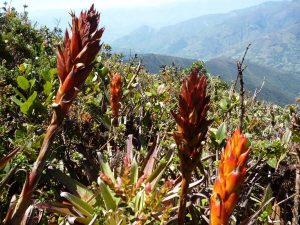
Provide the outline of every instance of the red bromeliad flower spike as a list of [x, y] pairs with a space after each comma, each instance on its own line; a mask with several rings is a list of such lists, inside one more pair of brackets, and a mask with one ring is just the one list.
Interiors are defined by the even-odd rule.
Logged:
[[56, 133], [60, 130], [63, 120], [67, 113], [80, 88], [83, 84], [94, 66], [93, 62], [101, 47], [100, 44], [100, 39], [105, 28], [98, 29], [98, 26], [100, 18], [100, 14], [95, 10], [93, 4], [88, 11], [83, 12], [82, 11], [78, 19], [72, 12], [71, 38], [66, 30], [63, 46], [58, 48], [57, 59], [57, 67], [60, 84], [53, 107], [54, 109], [51, 123], [47, 129], [38, 157], [29, 175], [26, 180], [21, 194], [11, 218], [7, 218], [5, 224], [15, 225], [19, 225], [25, 212], [32, 202], [31, 201], [31, 197], [44, 169], [48, 157], [51, 153], [51, 144]]
[[119, 103], [122, 97], [122, 87], [121, 76], [119, 73], [115, 73], [112, 77], [110, 81], [110, 104], [112, 109], [113, 123], [114, 126], [117, 126], [118, 124], [119, 106], [120, 106]]
[[179, 112], [178, 114], [171, 112], [176, 121], [178, 130], [174, 134], [174, 138], [176, 142], [179, 147], [180, 155], [183, 155], [188, 158], [192, 159], [198, 156], [200, 152], [198, 150], [201, 144], [204, 139], [208, 129], [209, 122], [206, 118], [207, 113], [209, 106], [210, 97], [206, 95], [207, 82], [205, 75], [199, 75], [199, 71], [195, 68], [191, 73], [189, 77], [184, 80], [182, 85], [181, 90], [179, 97]]
[[207, 82], [205, 74], [200, 75], [198, 69], [193, 69], [189, 76], [185, 80], [184, 78], [179, 96], [179, 113], [171, 112], [177, 123], [177, 131], [175, 131], [173, 135], [179, 150], [179, 156], [181, 165], [182, 179], [179, 214], [178, 217], [179, 225], [184, 223], [186, 203], [186, 197], [188, 189], [188, 185], [190, 181], [192, 172], [199, 163], [201, 152], [201, 142], [204, 141], [208, 128], [210, 122], [206, 118], [209, 105], [210, 97], [206, 95]]
[[211, 210], [210, 225], [224, 225], [228, 224], [229, 219], [237, 203], [238, 199], [238, 195], [237, 193], [245, 177], [246, 173], [246, 163], [250, 150], [250, 146], [247, 150], [246, 145], [247, 141], [245, 135], [244, 136], [238, 128], [233, 134], [227, 141], [226, 147], [221, 157], [219, 168], [219, 174], [215, 182], [211, 199], [210, 208]]
[[90, 73], [93, 67], [93, 62], [101, 47], [100, 44], [100, 40], [105, 28], [97, 29], [100, 19], [100, 14], [95, 10], [93, 4], [88, 11], [83, 12], [82, 11], [78, 19], [73, 13], [71, 14], [72, 18], [71, 37], [70, 39], [68, 31], [66, 31], [63, 46], [58, 48], [57, 57], [57, 69], [60, 82], [60, 86], [55, 99], [55, 103], [61, 106], [62, 112], [66, 114], [81, 85], [82, 85]]

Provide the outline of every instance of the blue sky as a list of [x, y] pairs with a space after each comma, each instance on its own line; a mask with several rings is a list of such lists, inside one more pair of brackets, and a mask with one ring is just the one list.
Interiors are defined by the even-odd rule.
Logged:
[[[79, 11], [88, 7], [94, 2], [96, 9], [101, 12], [101, 24], [106, 28], [105, 35], [105, 39], [113, 40], [125, 35], [142, 26], [150, 26], [156, 28], [170, 25], [193, 18], [207, 14], [224, 13], [234, 10], [249, 7], [260, 4], [270, 0], [12, 0], [12, 6], [22, 13], [24, 4], [28, 5], [29, 16], [32, 21], [38, 21], [38, 25], [46, 25], [51, 28], [57, 25], [62, 28], [65, 29], [70, 21], [70, 17], [68, 13], [72, 10]], [[288, 1], [286, 0], [272, 0], [275, 1]], [[5, 1], [10, 2], [10, 0]]]
[[[226, 9], [232, 8], [233, 9], [237, 8], [246, 7], [268, 1], [269, 0], [83, 0], [35, 0], [12, 0], [12, 5], [18, 9], [22, 9], [22, 6], [25, 4], [29, 5], [29, 11], [45, 10], [62, 9], [69, 9], [84, 8], [93, 3], [99, 8], [103, 9], [112, 8], [127, 8], [144, 7], [148, 7], [164, 5], [180, 3], [181, 2], [187, 4], [190, 2], [196, 2], [204, 8], [211, 8], [215, 7], [218, 11], [220, 5], [225, 6]], [[10, 0], [5, 1], [10, 2]]]
[[86, 1], [78, 0], [53, 0], [49, 1], [37, 0], [13, 0], [12, 3], [13, 6], [19, 9], [25, 4], [30, 6], [29, 10], [32, 11], [47, 9], [51, 10], [52, 9], [67, 9], [84, 8], [88, 5], [91, 5], [93, 2], [97, 7], [102, 8], [130, 8], [135, 7], [152, 6], [156, 6], [162, 4], [166, 4], [178, 2], [183, 2], [186, 0], [84, 0]]

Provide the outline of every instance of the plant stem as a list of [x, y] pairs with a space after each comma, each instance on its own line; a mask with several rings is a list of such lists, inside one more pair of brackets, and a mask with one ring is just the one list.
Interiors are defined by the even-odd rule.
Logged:
[[244, 99], [245, 89], [244, 91], [244, 86], [243, 73], [242, 64], [238, 63], [238, 69], [240, 84], [240, 111], [239, 126], [242, 131], [243, 127], [243, 121], [245, 113]]
[[23, 189], [17, 204], [13, 215], [11, 221], [8, 221], [7, 224], [12, 225], [19, 225], [27, 209], [30, 205], [33, 192], [38, 183], [44, 169], [48, 157], [51, 153], [51, 145], [56, 133], [60, 130], [64, 116], [59, 105], [52, 109], [54, 109], [53, 115], [51, 123], [47, 129], [39, 154], [29, 175], [29, 177], [27, 177], [23, 187]]
[[191, 172], [189, 171], [187, 172], [182, 174], [181, 192], [180, 197], [180, 203], [178, 215], [178, 225], [184, 225], [185, 219], [185, 212], [186, 208], [187, 196], [189, 184], [191, 177]]

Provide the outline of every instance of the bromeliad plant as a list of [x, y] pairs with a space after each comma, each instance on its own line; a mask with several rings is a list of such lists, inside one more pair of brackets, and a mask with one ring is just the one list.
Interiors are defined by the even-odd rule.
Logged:
[[107, 224], [148, 224], [155, 221], [164, 224], [169, 218], [172, 207], [173, 206], [172, 201], [164, 201], [164, 199], [173, 188], [175, 183], [171, 180], [166, 180], [162, 183], [161, 178], [165, 170], [172, 160], [173, 155], [173, 151], [169, 151], [159, 163], [155, 164], [155, 158], [158, 152], [159, 148], [155, 149], [144, 166], [140, 168], [129, 147], [127, 153], [123, 160], [123, 164], [121, 169], [121, 173], [116, 179], [107, 163], [101, 161], [102, 167], [102, 172], [100, 175], [100, 179], [98, 182], [101, 190], [108, 189], [108, 193], [112, 193], [111, 197], [115, 203], [109, 206], [108, 202], [105, 201], [106, 210], [115, 210], [124, 217], [116, 217], [114, 211], [107, 211]]
[[[96, 185], [91, 189], [74, 180], [57, 169], [50, 169], [50, 173], [63, 184], [65, 185], [70, 192], [62, 192], [61, 195], [66, 201], [62, 203], [43, 203], [38, 205], [39, 208], [54, 212], [66, 217], [66, 220], [88, 225], [89, 224], [123, 225], [130, 224], [147, 224], [155, 221], [161, 224], [165, 223], [169, 218], [173, 203], [172, 199], [169, 195], [175, 184], [173, 180], [167, 180], [163, 182], [162, 176], [167, 167], [171, 163], [173, 156], [173, 151], [169, 151], [158, 164], [154, 162], [160, 148], [158, 144], [154, 149], [152, 153], [151, 151], [148, 158], [144, 165], [139, 165], [133, 155], [132, 142], [132, 135], [130, 135], [128, 141], [127, 152], [123, 159], [123, 163], [119, 175], [110, 167], [109, 163], [104, 160], [100, 156], [101, 172]], [[166, 199], [167, 195], [170, 198]]]
[[182, 182], [180, 200], [180, 206], [178, 216], [178, 224], [183, 225], [185, 217], [186, 199], [189, 185], [191, 178], [192, 172], [199, 164], [202, 151], [201, 150], [201, 142], [204, 141], [208, 128], [210, 122], [208, 121], [206, 117], [209, 106], [210, 97], [206, 93], [207, 83], [205, 74], [200, 74], [198, 69], [194, 68], [186, 79], [183, 80], [181, 91], [179, 95], [179, 113], [171, 112], [176, 121], [177, 125], [177, 131], [174, 132], [174, 138], [178, 147], [178, 154], [180, 159], [180, 163], [182, 176]]
[[233, 134], [227, 141], [226, 147], [221, 157], [219, 168], [219, 173], [214, 185], [212, 194], [211, 199], [211, 203], [210, 207], [211, 211], [210, 218], [210, 225], [224, 225], [228, 224], [229, 219], [237, 203], [238, 199], [238, 191], [245, 177], [246, 173], [246, 162], [251, 148], [247, 148], [247, 140], [244, 134], [243, 135], [238, 128]]
[[11, 219], [7, 219], [6, 224], [12, 224], [19, 225], [25, 212], [31, 203], [31, 198], [34, 190], [44, 169], [48, 157], [51, 153], [51, 144], [55, 135], [60, 129], [64, 118], [67, 114], [72, 103], [83, 84], [94, 66], [93, 62], [101, 47], [100, 44], [100, 39], [104, 30], [103, 28], [98, 29], [98, 25], [100, 20], [100, 14], [95, 10], [93, 4], [88, 11], [83, 12], [82, 11], [78, 19], [72, 12], [72, 17], [71, 38], [66, 30], [63, 46], [58, 48], [57, 59], [57, 69], [60, 82], [60, 86], [55, 98], [55, 102], [53, 105], [53, 114], [51, 122], [46, 132], [45, 137], [38, 156], [30, 174], [27, 178]]

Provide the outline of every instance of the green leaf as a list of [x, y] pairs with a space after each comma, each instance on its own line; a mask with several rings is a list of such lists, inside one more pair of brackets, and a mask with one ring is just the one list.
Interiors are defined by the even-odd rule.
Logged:
[[292, 136], [292, 141], [295, 142], [300, 143], [300, 137], [298, 136], [294, 136], [293, 138]]
[[105, 162], [101, 157], [100, 161], [100, 164], [102, 172], [111, 179], [113, 183], [116, 183], [116, 179], [115, 181], [114, 175], [108, 163], [109, 162]]
[[173, 150], [169, 150], [167, 153], [159, 163], [147, 180], [147, 182], [150, 182], [151, 184], [151, 185], [155, 186], [157, 182], [163, 174], [168, 165], [170, 164], [174, 155], [174, 151]]
[[55, 168], [49, 168], [49, 173], [66, 187], [70, 192], [79, 196], [83, 200], [90, 203], [92, 205], [96, 204], [96, 200], [99, 201], [99, 199], [95, 198], [95, 194], [84, 185], [68, 176], [61, 171]]
[[222, 110], [227, 111], [230, 107], [230, 103], [228, 99], [221, 99], [219, 104]]
[[267, 164], [273, 168], [276, 168], [277, 164], [277, 160], [276, 157], [272, 157], [274, 158], [270, 158], [267, 162]]
[[37, 92], [35, 90], [32, 95], [26, 100], [29, 102], [34, 102], [34, 100], [35, 100], [37, 96]]
[[21, 97], [24, 102], [28, 99], [16, 88], [14, 88], [14, 90], [19, 97]]
[[145, 94], [147, 97], [151, 97], [153, 94], [150, 92], [145, 92]]
[[52, 101], [54, 93], [53, 92], [49, 94], [45, 101], [44, 100], [45, 105], [50, 105], [48, 104], [52, 103]]
[[152, 105], [151, 102], [147, 102], [145, 105], [145, 110], [147, 110], [147, 111], [151, 109]]
[[155, 106], [154, 104], [153, 111], [155, 112], [159, 112], [161, 109], [161, 105], [160, 104], [156, 104]]
[[103, 78], [108, 74], [109, 70], [107, 67], [103, 67], [101, 70], [101, 78]]
[[18, 86], [23, 90], [25, 91], [29, 89], [28, 88], [30, 87], [30, 84], [28, 80], [23, 76], [18, 76], [17, 79]]
[[99, 119], [102, 124], [109, 130], [110, 130], [111, 125], [111, 121], [109, 117], [106, 115], [102, 115], [104, 116], [100, 116]]
[[42, 76], [42, 77], [44, 80], [45, 81], [51, 81], [50, 74], [48, 69], [42, 69], [44, 70], [40, 70], [42, 71], [40, 72]]
[[246, 143], [246, 149], [248, 149], [251, 145], [252, 144], [250, 140], [251, 139], [247, 137], [247, 134], [246, 135], [247, 138]]
[[202, 199], [201, 200], [201, 205], [203, 206], [207, 206], [208, 204], [208, 200], [204, 198]]
[[145, 191], [144, 189], [140, 191], [136, 194], [134, 201], [134, 204], [135, 212], [141, 212], [144, 207], [145, 203]]
[[33, 103], [27, 102], [26, 102], [22, 104], [20, 108], [22, 113], [27, 114], [28, 114], [30, 108], [32, 104]]
[[52, 212], [57, 213], [57, 214], [65, 216], [72, 216], [77, 217], [78, 215], [78, 213], [74, 211], [73, 206], [69, 204], [65, 204], [56, 202], [51, 202], [53, 203], [40, 203], [35, 206], [39, 209], [47, 210], [45, 211]]
[[21, 128], [15, 131], [15, 135], [14, 135], [16, 140], [21, 140], [25, 138], [27, 134], [25, 129], [23, 128]]
[[216, 133], [216, 141], [219, 145], [226, 139], [226, 135], [227, 127], [225, 122], [221, 124], [218, 129]]
[[61, 197], [65, 198], [73, 204], [80, 212], [81, 213], [88, 217], [92, 217], [92, 216], [94, 212], [93, 207], [84, 201], [74, 195], [71, 194], [66, 192], [62, 192], [61, 195]]
[[43, 92], [48, 96], [51, 92], [52, 88], [52, 84], [48, 81], [46, 81], [46, 82], [43, 86]]
[[24, 63], [20, 65], [19, 68], [18, 68], [21, 73], [25, 72], [26, 70], [26, 66], [24, 64]]
[[[272, 198], [273, 194], [270, 184], [268, 184], [268, 185], [264, 191], [264, 194], [263, 199], [260, 205], [260, 207], [262, 207]], [[272, 213], [272, 205], [273, 204], [269, 203], [264, 207], [266, 207], [266, 211], [270, 213], [271, 211]]]
[[57, 69], [55, 68], [53, 68], [49, 70], [50, 78], [50, 80], [53, 80], [54, 79], [56, 74], [57, 74]]
[[291, 138], [292, 134], [293, 133], [289, 130], [287, 130], [284, 134], [281, 141], [283, 145], [288, 144]]
[[29, 80], [31, 90], [33, 88], [36, 81], [36, 79], [31, 79], [32, 80]]
[[12, 101], [18, 105], [19, 106], [20, 106], [24, 103], [18, 99], [14, 96], [10, 98], [12, 99]]
[[135, 92], [133, 98], [135, 103], [139, 101], [142, 97], [142, 96], [139, 92]]
[[103, 181], [99, 179], [99, 181], [98, 181], [101, 192], [101, 195], [104, 201], [105, 206], [107, 210], [115, 210], [117, 207], [118, 199], [113, 196], [112, 192]]
[[130, 73], [127, 75], [127, 79], [126, 80], [130, 81], [134, 76], [134, 74], [132, 73]]
[[28, 114], [30, 109], [34, 102], [37, 96], [37, 92], [35, 90], [34, 92], [27, 100], [27, 101], [22, 104], [20, 108], [22, 113], [27, 114]]
[[135, 184], [138, 180], [138, 165], [135, 159], [136, 158], [133, 158], [131, 168], [131, 184]]
[[32, 148], [37, 150], [40, 149], [41, 146], [44, 139], [44, 135], [39, 135], [41, 136], [36, 136], [38, 137], [34, 138], [31, 146]]

